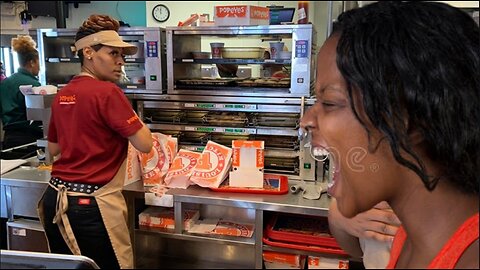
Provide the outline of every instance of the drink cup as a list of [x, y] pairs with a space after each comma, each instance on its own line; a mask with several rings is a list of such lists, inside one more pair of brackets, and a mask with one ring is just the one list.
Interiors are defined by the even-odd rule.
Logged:
[[225, 47], [224, 46], [224, 43], [210, 43], [211, 47], [211, 50], [212, 58], [216, 59], [221, 58], [222, 58], [221, 48]]
[[279, 52], [283, 51], [284, 46], [284, 42], [270, 42], [270, 47], [271, 59], [279, 59]]

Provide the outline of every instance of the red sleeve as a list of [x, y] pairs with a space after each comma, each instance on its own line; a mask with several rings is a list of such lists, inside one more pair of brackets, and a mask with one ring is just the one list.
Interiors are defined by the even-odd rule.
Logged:
[[137, 115], [134, 111], [128, 100], [120, 89], [113, 89], [110, 94], [106, 97], [104, 106], [103, 117], [105, 121], [112, 129], [116, 131], [125, 138], [131, 136], [143, 127], [143, 125]]
[[50, 142], [54, 143], [58, 143], [57, 131], [56, 128], [54, 118], [54, 108], [53, 104], [56, 104], [56, 102], [53, 102], [52, 105], [51, 109], [51, 113], [48, 130], [47, 139]]

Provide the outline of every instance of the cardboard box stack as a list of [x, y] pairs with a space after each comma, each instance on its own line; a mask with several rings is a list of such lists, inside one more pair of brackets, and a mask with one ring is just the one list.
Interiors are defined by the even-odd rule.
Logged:
[[[153, 207], [149, 207], [139, 214], [139, 225], [143, 226], [166, 229], [175, 229], [174, 212], [174, 208]], [[184, 217], [184, 229], [188, 231], [199, 217], [199, 210], [185, 210]]]

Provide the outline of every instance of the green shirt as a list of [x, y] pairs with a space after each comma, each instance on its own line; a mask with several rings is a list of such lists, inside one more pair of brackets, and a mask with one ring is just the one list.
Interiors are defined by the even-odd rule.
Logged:
[[17, 73], [15, 73], [0, 83], [0, 98], [1, 100], [0, 105], [2, 120], [4, 129], [11, 127], [19, 128], [23, 127], [30, 128], [38, 128], [39, 124], [37, 121], [36, 127], [29, 126], [30, 121], [27, 120], [25, 98], [19, 89], [19, 85], [31, 85], [35, 87], [41, 85], [37, 78], [24, 68], [19, 68]]

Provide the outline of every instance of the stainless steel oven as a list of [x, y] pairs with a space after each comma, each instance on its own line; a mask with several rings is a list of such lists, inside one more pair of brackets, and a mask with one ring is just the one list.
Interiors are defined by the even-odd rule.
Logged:
[[[316, 47], [316, 32], [311, 24], [303, 25], [273, 25], [251, 26], [197, 27], [174, 27], [166, 29], [167, 46], [168, 94], [207, 95], [268, 97], [309, 97], [312, 92], [313, 87]], [[282, 56], [273, 57], [271, 46], [280, 42], [283, 47]], [[212, 50], [210, 46], [221, 46], [222, 54], [218, 55], [217, 48]], [[204, 71], [213, 68], [219, 72], [211, 72], [207, 78]], [[247, 75], [242, 77], [242, 69]], [[211, 52], [212, 56], [207, 55]]]
[[[118, 84], [127, 93], [136, 93], [163, 94], [166, 87], [166, 68], [165, 53], [166, 49], [165, 36], [165, 29], [161, 28], [148, 28], [134, 27], [132, 28], [120, 28], [119, 33], [124, 41], [134, 44], [139, 48], [137, 54], [125, 58], [125, 64], [124, 68], [127, 78]], [[74, 50], [75, 36], [77, 29], [38, 29], [36, 33], [38, 46], [40, 54], [40, 70], [39, 79], [42, 84], [50, 84], [62, 87], [67, 84], [70, 79], [80, 72], [81, 67], [79, 59]]]

